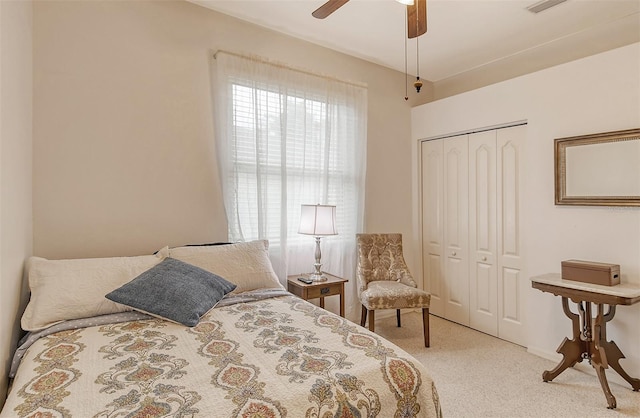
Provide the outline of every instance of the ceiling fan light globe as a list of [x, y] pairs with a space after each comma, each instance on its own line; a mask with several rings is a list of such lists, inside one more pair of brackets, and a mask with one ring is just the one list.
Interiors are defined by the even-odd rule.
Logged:
[[414, 4], [414, 0], [395, 0], [399, 3], [406, 5], [412, 5]]

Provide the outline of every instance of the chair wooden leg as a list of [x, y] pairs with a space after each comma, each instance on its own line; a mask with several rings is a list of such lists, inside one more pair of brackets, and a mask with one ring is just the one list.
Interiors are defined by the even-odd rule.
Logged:
[[397, 327], [401, 327], [401, 318], [400, 309], [398, 309], [396, 310], [397, 322]]
[[365, 306], [363, 305], [362, 304], [361, 319], [360, 325], [364, 327], [366, 322], [367, 316], [367, 310]]
[[423, 308], [422, 311], [423, 317], [423, 321], [424, 337], [425, 347], [430, 347], [430, 342], [429, 321], [429, 308]]
[[368, 327], [371, 332], [375, 332], [374, 328], [375, 320], [375, 311], [373, 310], [372, 309], [369, 313], [369, 327]]

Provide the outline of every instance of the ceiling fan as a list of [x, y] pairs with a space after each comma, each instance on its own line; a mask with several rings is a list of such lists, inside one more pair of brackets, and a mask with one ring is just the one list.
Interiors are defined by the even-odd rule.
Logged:
[[[426, 0], [396, 0], [407, 5], [407, 32], [408, 38], [415, 38], [427, 32], [427, 23]], [[350, 0], [329, 0], [312, 13], [312, 16], [319, 19], [323, 19], [327, 17]]]

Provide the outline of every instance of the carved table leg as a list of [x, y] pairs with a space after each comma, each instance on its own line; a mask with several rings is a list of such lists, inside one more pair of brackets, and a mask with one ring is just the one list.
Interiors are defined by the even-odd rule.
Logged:
[[574, 339], [570, 340], [565, 337], [557, 352], [563, 355], [562, 361], [552, 370], [543, 372], [542, 377], [544, 382], [548, 382], [552, 380], [560, 374], [566, 369], [573, 366], [577, 363], [582, 361], [581, 355], [584, 350], [582, 342]]
[[[603, 316], [603, 305], [598, 303], [597, 315], [593, 327], [593, 331], [589, 342], [591, 363], [595, 370], [608, 403], [608, 409], [612, 409], [616, 408], [616, 400], [609, 387], [605, 371], [608, 367], [608, 360], [606, 350], [603, 346], [603, 342], [606, 342], [606, 322]], [[591, 324], [591, 313], [589, 308], [588, 324]], [[587, 302], [590, 306], [591, 302]]]
[[626, 372], [619, 363], [619, 359], [626, 358], [616, 344], [613, 341], [600, 343], [604, 349], [606, 353], [609, 365], [623, 378], [628, 382], [629, 382], [633, 389], [633, 391], [640, 391], [640, 379], [636, 378], [633, 378], [629, 375]]
[[634, 391], [640, 391], [640, 379], [634, 378], [627, 374], [625, 370], [621, 366], [618, 361], [626, 357], [624, 355], [614, 341], [607, 341], [606, 336], [606, 323], [612, 320], [615, 314], [616, 306], [614, 305], [609, 307], [609, 310], [607, 314], [603, 316], [603, 322], [600, 331], [600, 346], [604, 349], [608, 363], [613, 369], [631, 385]]
[[582, 353], [587, 351], [585, 342], [581, 340], [580, 317], [571, 311], [568, 305], [568, 300], [566, 297], [562, 297], [562, 304], [564, 313], [572, 322], [573, 339], [570, 340], [565, 337], [558, 349], [557, 352], [563, 355], [562, 361], [552, 370], [543, 372], [542, 377], [544, 382], [551, 381], [566, 369], [573, 366], [577, 363], [582, 361]]
[[607, 379], [605, 373], [605, 367], [597, 361], [593, 360], [592, 365], [596, 372], [600, 382], [602, 388], [608, 403], [608, 409], [616, 409], [616, 399], [613, 395], [609, 387]]

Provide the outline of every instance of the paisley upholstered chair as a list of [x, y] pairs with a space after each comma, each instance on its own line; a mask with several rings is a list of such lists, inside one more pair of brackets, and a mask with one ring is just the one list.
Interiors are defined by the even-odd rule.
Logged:
[[357, 277], [360, 301], [362, 305], [361, 326], [365, 326], [369, 314], [369, 330], [374, 331], [375, 316], [374, 312], [378, 309], [396, 309], [397, 327], [401, 327], [400, 309], [409, 308], [421, 308], [423, 317], [423, 327], [425, 347], [429, 347], [429, 318], [430, 294], [418, 288], [410, 273], [403, 257], [402, 244], [402, 235], [398, 233], [390, 234], [357, 234]]

